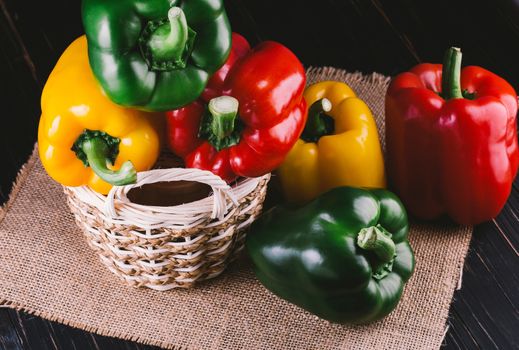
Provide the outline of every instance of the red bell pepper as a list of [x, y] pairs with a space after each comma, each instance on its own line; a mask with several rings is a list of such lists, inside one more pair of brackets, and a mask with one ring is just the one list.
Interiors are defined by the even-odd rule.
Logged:
[[270, 41], [264, 42], [251, 50], [246, 40], [238, 34], [233, 34], [232, 50], [228, 60], [210, 80], [200, 99], [182, 108], [167, 112], [169, 146], [174, 153], [184, 158], [186, 166], [212, 171], [228, 182], [235, 180], [238, 176], [255, 177], [263, 175], [273, 170], [281, 163], [301, 134], [306, 121], [306, 103], [303, 98], [306, 76], [302, 64], [292, 52], [281, 44]]
[[445, 214], [460, 224], [477, 224], [495, 217], [503, 207], [510, 193], [513, 180], [517, 172], [519, 160], [516, 117], [518, 107], [516, 93], [512, 86], [500, 77], [480, 67], [470, 66], [461, 69], [461, 51], [452, 47], [446, 54], [444, 64], [420, 64], [394, 78], [389, 87], [386, 98], [386, 142], [389, 181], [410, 212], [421, 219], [433, 219]]

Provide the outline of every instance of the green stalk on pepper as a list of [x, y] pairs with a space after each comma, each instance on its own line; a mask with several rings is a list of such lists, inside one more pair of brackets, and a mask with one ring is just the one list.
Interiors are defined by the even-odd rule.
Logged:
[[408, 220], [406, 212], [400, 200], [391, 192], [381, 189], [371, 190], [348, 187], [338, 187], [327, 192], [305, 206], [298, 209], [276, 207], [267, 212], [254, 223], [247, 237], [246, 245], [257, 277], [262, 284], [276, 295], [309, 311], [322, 318], [333, 322], [359, 324], [371, 322], [382, 318], [391, 312], [398, 304], [405, 284], [414, 271], [414, 255], [408, 241]]
[[95, 76], [111, 100], [120, 105], [152, 111], [161, 111], [179, 108], [197, 99], [204, 89], [210, 76], [225, 62], [230, 52], [231, 44], [231, 30], [222, 0], [119, 0], [115, 1], [93, 0], [83, 0], [82, 9], [83, 22], [88, 42], [89, 62]]

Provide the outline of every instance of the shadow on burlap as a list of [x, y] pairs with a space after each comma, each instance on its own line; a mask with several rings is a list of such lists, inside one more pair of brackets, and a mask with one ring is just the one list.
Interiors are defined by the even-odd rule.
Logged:
[[[92, 332], [174, 349], [417, 349], [438, 349], [442, 340], [449, 307], [463, 264], [473, 229], [469, 227], [412, 224], [410, 238], [416, 257], [416, 270], [406, 287], [402, 300], [396, 310], [383, 320], [367, 326], [347, 326], [332, 324], [316, 317], [274, 296], [257, 282], [246, 258], [233, 263], [223, 275], [194, 289], [159, 292], [125, 286], [100, 263], [96, 255], [88, 246], [68, 209], [61, 186], [53, 182], [45, 173], [35, 152], [20, 174], [8, 203], [0, 213], [0, 304]], [[388, 78], [379, 74], [363, 75], [330, 68], [312, 68], [308, 72], [310, 82], [329, 79], [346, 81], [374, 111], [383, 140], [383, 101]]]

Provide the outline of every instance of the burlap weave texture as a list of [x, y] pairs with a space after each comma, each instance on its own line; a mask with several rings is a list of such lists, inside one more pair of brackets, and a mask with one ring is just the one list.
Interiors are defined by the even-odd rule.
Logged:
[[[195, 289], [164, 292], [127, 287], [118, 281], [98, 260], [97, 256], [88, 246], [69, 212], [62, 189], [46, 175], [36, 155], [33, 155], [22, 172], [8, 204], [0, 214], [0, 303], [79, 328], [97, 333], [177, 349], [437, 349], [442, 341], [448, 310], [469, 244], [472, 229], [468, 227], [412, 224], [410, 238], [417, 260], [416, 271], [407, 285], [402, 299], [397, 309], [384, 320], [367, 326], [350, 326], [336, 325], [322, 320], [272, 295], [257, 282], [246, 258], [232, 264], [222, 276]], [[380, 134], [383, 139], [383, 107], [388, 78], [378, 74], [367, 75], [353, 74], [331, 68], [317, 68], [308, 70], [309, 82], [329, 79], [345, 81], [365, 100], [376, 116]]]

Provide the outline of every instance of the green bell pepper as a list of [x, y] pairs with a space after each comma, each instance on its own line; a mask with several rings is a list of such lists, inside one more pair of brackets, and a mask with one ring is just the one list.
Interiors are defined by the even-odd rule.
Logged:
[[330, 190], [302, 208], [294, 209], [283, 207], [272, 208], [253, 224], [247, 237], [246, 246], [253, 263], [256, 276], [263, 285], [276, 295], [303, 308], [320, 317], [333, 322], [357, 324], [371, 322], [382, 318], [391, 312], [400, 300], [405, 282], [410, 278], [414, 269], [414, 256], [408, 241], [408, 221], [406, 212], [398, 197], [385, 189], [370, 190], [347, 187], [341, 187]]
[[94, 74], [111, 100], [120, 105], [147, 110], [159, 111], [175, 109], [194, 101], [203, 91], [209, 78], [226, 60], [230, 52], [231, 44], [231, 30], [222, 0], [84, 0], [82, 4], [82, 18], [88, 42], [89, 61]]

